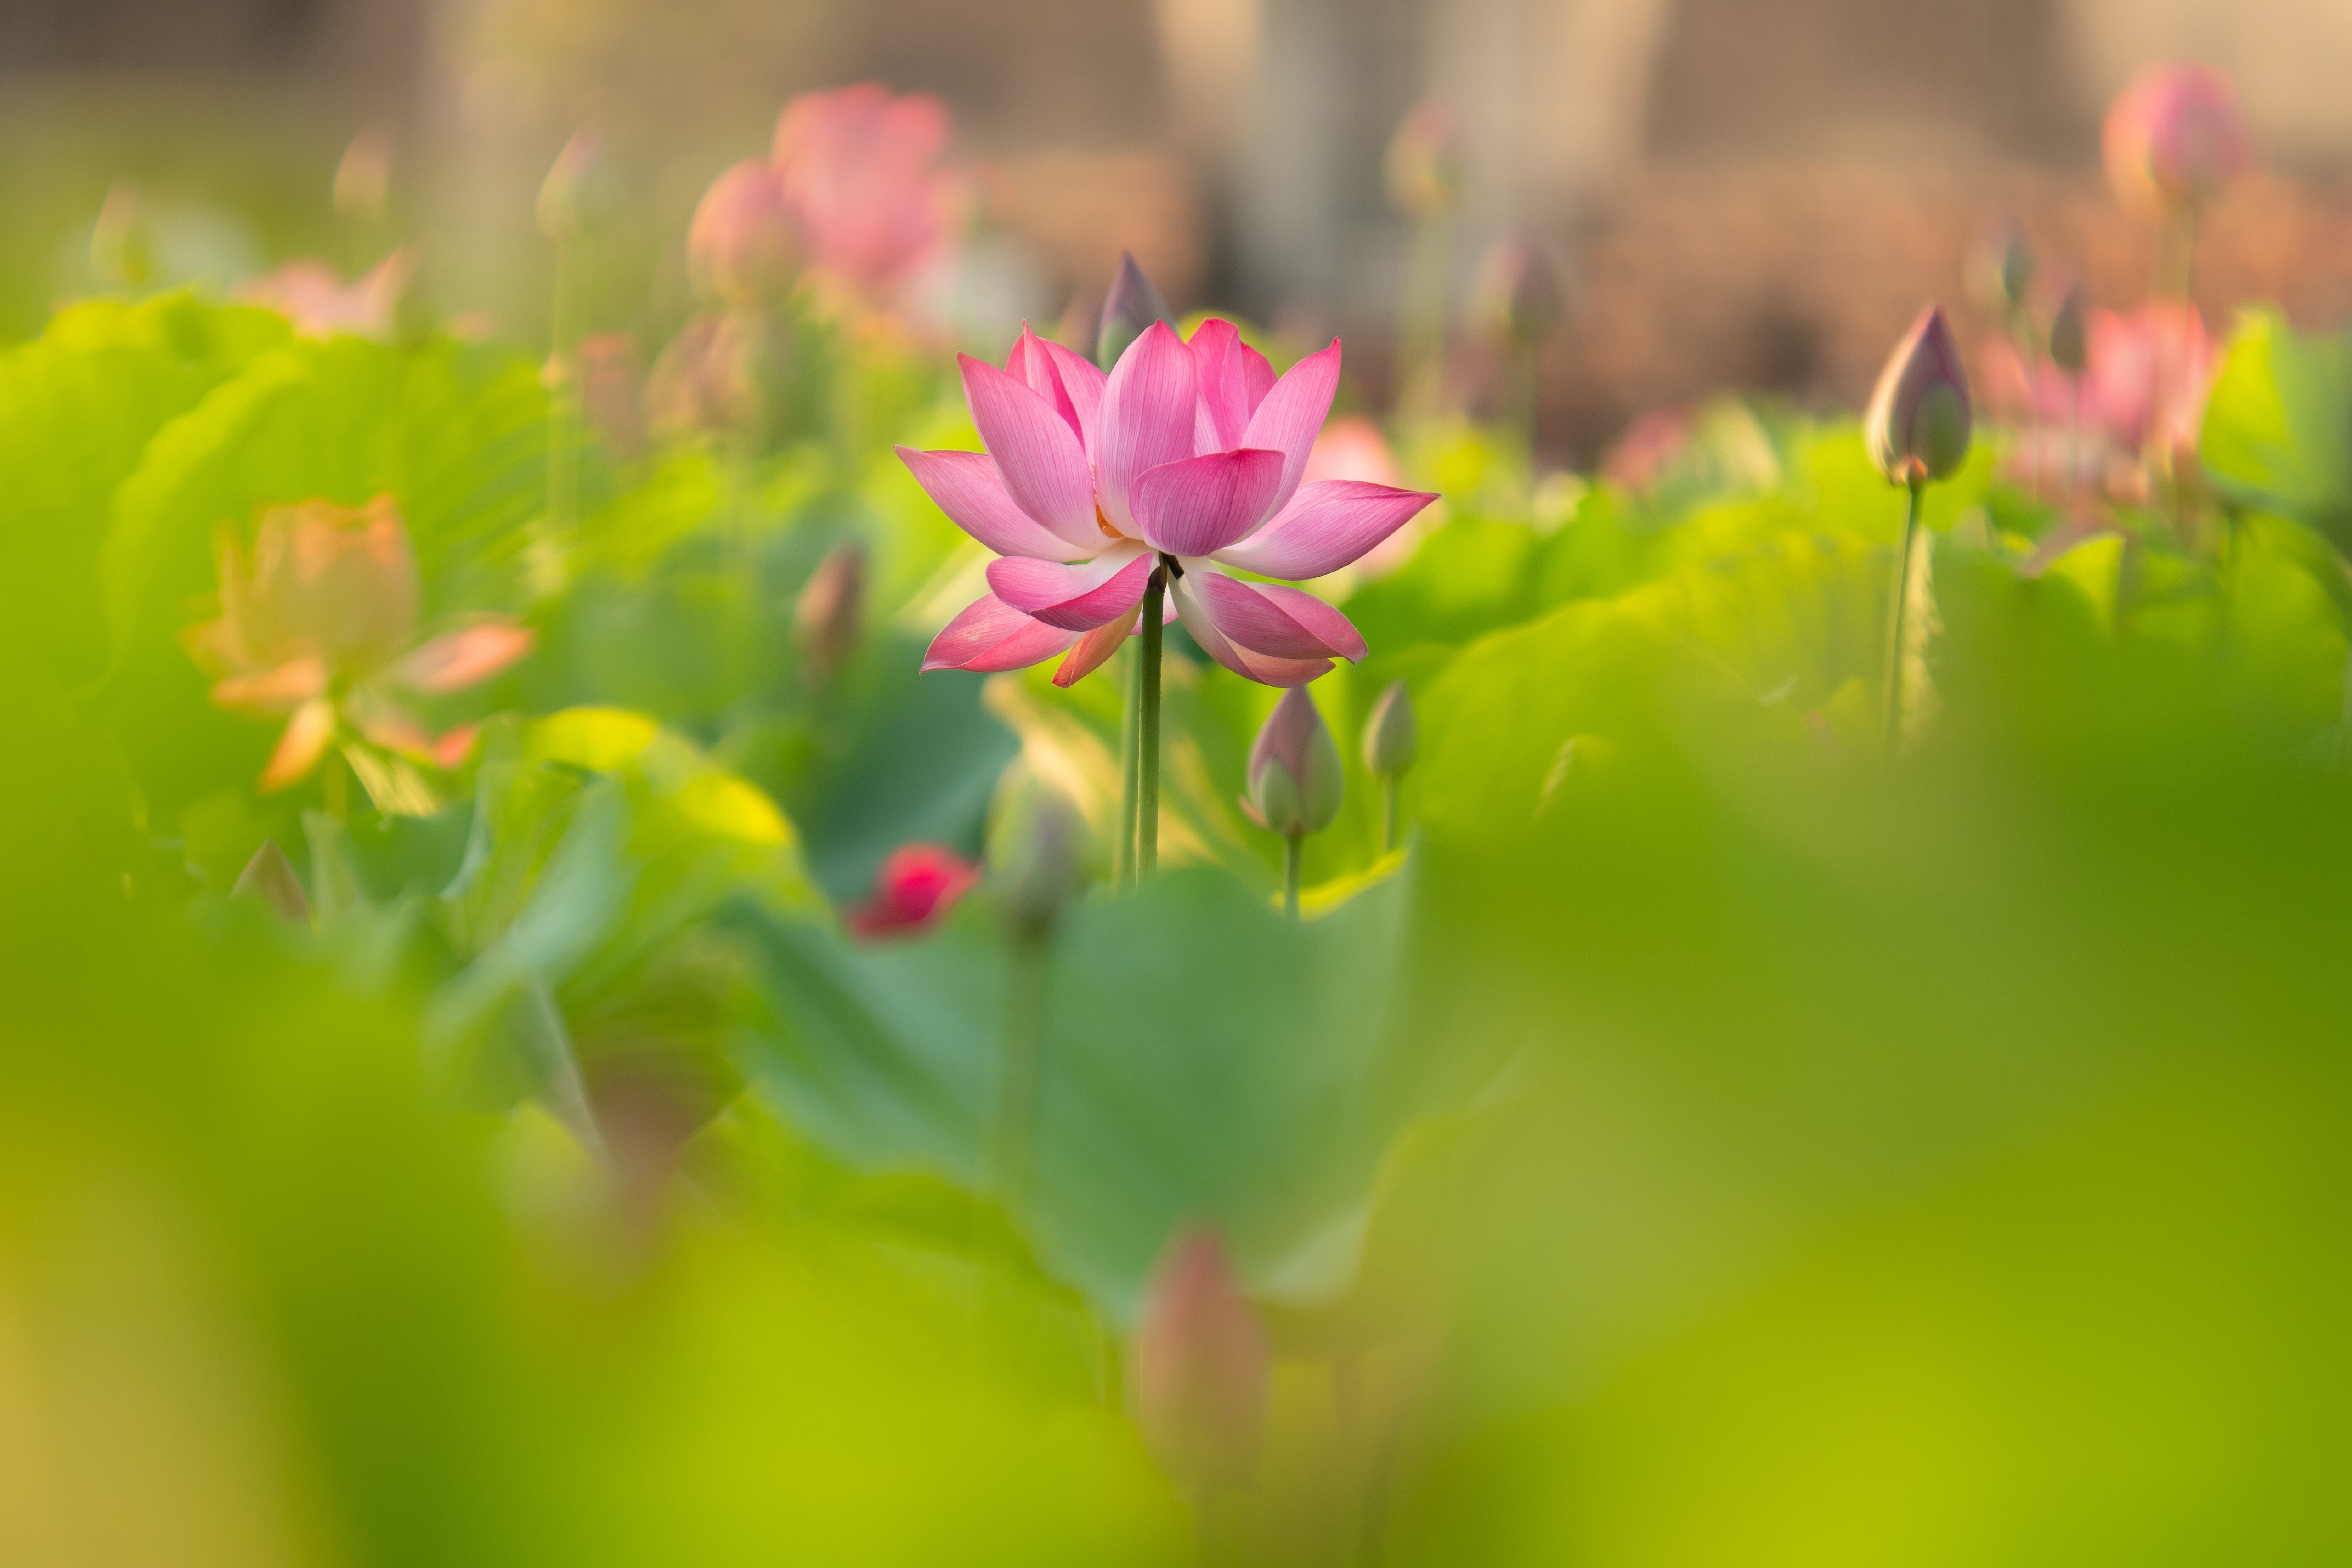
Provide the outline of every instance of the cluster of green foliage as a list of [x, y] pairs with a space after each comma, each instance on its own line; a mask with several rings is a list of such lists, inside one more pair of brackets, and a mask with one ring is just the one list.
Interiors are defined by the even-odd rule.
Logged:
[[[2236, 336], [2204, 430], [2204, 484], [2057, 552], [2052, 511], [1995, 480], [1993, 442], [1931, 497], [1909, 730], [1887, 755], [1875, 701], [1903, 498], [1871, 471], [1853, 426], [1723, 406], [1649, 490], [1529, 485], [1507, 440], [1468, 426], [1425, 432], [1407, 453], [1447, 505], [1407, 563], [1344, 599], [1373, 655], [1314, 689], [1349, 762], [1343, 816], [1309, 843], [1306, 921], [1276, 911], [1279, 844], [1238, 812], [1244, 754], [1275, 695], [1178, 650], [1169, 671], [1165, 872], [1124, 898], [1095, 887], [1064, 913], [1043, 960], [1040, 1094], [1024, 1183], [993, 1192], [986, 1152], [1001, 1049], [1028, 961], [988, 881], [926, 934], [860, 942], [835, 915], [907, 841], [982, 849], [992, 804], [1051, 786], [1101, 828], [1116, 807], [1119, 680], [913, 673], [983, 558], [915, 489], [887, 443], [976, 447], [942, 369], [886, 346], [843, 352], [831, 397], [858, 415], [754, 454], [715, 441], [587, 458], [576, 523], [547, 519], [549, 401], [535, 365], [492, 346], [299, 339], [277, 317], [176, 297], [75, 307], [0, 362], [9, 769], [0, 778], [0, 1556], [112, 1563], [1179, 1563], [1198, 1550], [1278, 1563], [2326, 1561], [2352, 1543], [2338, 1503], [2352, 1279], [2336, 1232], [2352, 1184], [2336, 973], [2352, 873], [2344, 546], [2352, 543], [2352, 355], [2256, 316]], [[180, 639], [213, 595], [212, 531], [291, 500], [395, 497], [423, 564], [428, 616], [503, 610], [537, 630], [532, 656], [434, 715], [484, 732], [422, 812], [256, 790], [271, 729], [214, 706]], [[1232, 1496], [1189, 1498], [1155, 1468], [1129, 1417], [1125, 1342], [1167, 1237], [1199, 1223], [1224, 1237], [1276, 1352], [1264, 1449]], [[819, 679], [792, 631], [794, 601], [827, 551], [854, 539], [870, 560], [858, 649]], [[1406, 679], [1423, 727], [1395, 856], [1351, 743], [1374, 699]], [[292, 922], [230, 889], [265, 842], [289, 856], [311, 915]]]

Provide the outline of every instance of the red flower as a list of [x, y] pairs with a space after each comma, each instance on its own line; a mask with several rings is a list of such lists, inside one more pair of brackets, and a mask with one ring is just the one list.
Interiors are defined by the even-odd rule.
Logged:
[[848, 912], [846, 921], [851, 932], [868, 939], [921, 931], [935, 923], [979, 879], [981, 868], [941, 845], [917, 842], [900, 847], [887, 857], [877, 873], [873, 897]]

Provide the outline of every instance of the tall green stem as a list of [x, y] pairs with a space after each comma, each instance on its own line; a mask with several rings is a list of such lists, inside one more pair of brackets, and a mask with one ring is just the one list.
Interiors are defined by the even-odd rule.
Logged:
[[1037, 1110], [1038, 1087], [1043, 1059], [1049, 940], [1044, 931], [1023, 931], [1014, 940], [1007, 980], [1004, 1029], [989, 1152], [990, 1186], [1010, 1217], [1016, 1217], [1027, 1184]]
[[1118, 836], [1114, 855], [1114, 886], [1124, 891], [1134, 885], [1139, 806], [1139, 733], [1143, 685], [1143, 662], [1139, 648], [1130, 653], [1126, 699], [1122, 719], [1120, 761], [1122, 785]]
[[577, 383], [582, 368], [576, 362], [575, 296], [579, 291], [580, 259], [575, 242], [558, 242], [553, 277], [551, 329], [551, 362], [555, 370], [549, 403], [548, 516], [551, 548], [559, 552], [567, 548], [578, 505], [579, 390]]
[[1163, 609], [1171, 563], [1164, 555], [1150, 578], [1143, 602], [1139, 713], [1137, 855], [1137, 880], [1147, 879], [1156, 873], [1159, 812]]
[[1303, 834], [1292, 833], [1285, 837], [1284, 895], [1286, 915], [1294, 920], [1298, 919], [1303, 855]]
[[1393, 775], [1385, 775], [1382, 780], [1383, 809], [1383, 853], [1391, 853], [1398, 847], [1399, 837], [1400, 779]]
[[1904, 533], [1896, 567], [1889, 620], [1885, 672], [1885, 746], [1890, 756], [1897, 750], [1902, 718], [1906, 621], [1911, 567], [1926, 480], [1922, 477], [1910, 482]]

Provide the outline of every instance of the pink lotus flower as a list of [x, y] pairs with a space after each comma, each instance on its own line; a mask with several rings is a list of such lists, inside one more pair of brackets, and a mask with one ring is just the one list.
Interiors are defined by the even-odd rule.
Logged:
[[259, 783], [265, 793], [288, 787], [308, 775], [347, 726], [386, 751], [451, 766], [471, 744], [471, 731], [456, 731], [436, 740], [405, 710], [400, 694], [444, 694], [486, 680], [530, 650], [533, 634], [511, 622], [489, 616], [414, 647], [419, 590], [417, 566], [392, 499], [380, 496], [356, 510], [318, 500], [272, 510], [263, 517], [249, 561], [232, 526], [224, 523], [215, 543], [223, 616], [189, 631], [186, 642], [197, 662], [220, 676], [210, 694], [218, 706], [289, 721]]
[[880, 84], [867, 83], [796, 97], [782, 111], [774, 135], [771, 161], [779, 189], [803, 233], [812, 270], [869, 298], [897, 288], [940, 250], [956, 217], [962, 195], [961, 182], [940, 163], [952, 134], [952, 121], [940, 100], [921, 93], [895, 98]]
[[1263, 1433], [1272, 1360], [1265, 1330], [1246, 1298], [1215, 1233], [1193, 1228], [1172, 1238], [1150, 1280], [1139, 1315], [1134, 1355], [1137, 1414], [1147, 1440], [1162, 1463], [1181, 1481], [1196, 1488], [1246, 1479], [1254, 1465]]
[[879, 868], [871, 898], [847, 913], [846, 923], [853, 933], [866, 939], [919, 932], [935, 923], [978, 881], [981, 868], [941, 845], [915, 842], [892, 850]]
[[1299, 686], [1366, 652], [1362, 637], [1342, 614], [1300, 589], [1227, 576], [1214, 563], [1292, 581], [1318, 577], [1356, 561], [1436, 497], [1355, 480], [1300, 481], [1338, 382], [1340, 343], [1307, 356], [1280, 379], [1228, 321], [1203, 321], [1189, 343], [1156, 321], [1125, 351], [1108, 377], [1081, 356], [1024, 331], [1003, 370], [961, 355], [966, 395], [987, 453], [898, 451], [918, 480], [951, 519], [1001, 556], [987, 571], [991, 593], [960, 613], [932, 643], [922, 668], [1005, 671], [1066, 654], [1055, 681], [1066, 687], [1104, 663], [1134, 628], [1155, 565], [1168, 565], [1173, 610], [1205, 652], [1235, 673], [1274, 686]]
[[2005, 338], [1986, 345], [1981, 363], [1991, 405], [2024, 431], [2012, 463], [2026, 473], [2134, 489], [2130, 478], [2151, 444], [2177, 453], [2194, 450], [2219, 363], [2199, 312], [2190, 304], [2155, 300], [2128, 314], [2095, 309], [2085, 318], [2085, 366], [2079, 379], [2047, 362], [2030, 366]]
[[238, 301], [260, 306], [283, 315], [305, 336], [325, 339], [341, 333], [383, 340], [391, 335], [399, 304], [415, 270], [415, 253], [404, 247], [394, 251], [360, 277], [346, 283], [333, 268], [316, 259], [298, 258], [239, 287], [233, 297]]
[[2212, 197], [2252, 163], [2252, 151], [2233, 84], [2226, 73], [2190, 62], [2155, 65], [2142, 73], [2113, 101], [2103, 129], [2103, 153], [2112, 185], [2125, 203], [2147, 211], [2192, 210]]
[[798, 271], [802, 247], [779, 179], [772, 167], [757, 160], [745, 160], [725, 170], [705, 192], [691, 220], [686, 247], [689, 270], [699, 285], [732, 304], [753, 305], [787, 289]]

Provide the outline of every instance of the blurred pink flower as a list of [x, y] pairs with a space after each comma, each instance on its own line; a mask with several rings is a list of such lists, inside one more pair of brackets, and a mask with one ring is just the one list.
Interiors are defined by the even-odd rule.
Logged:
[[1224, 320], [1208, 320], [1188, 342], [1156, 321], [1128, 348], [1108, 377], [1081, 356], [1024, 331], [1003, 370], [961, 355], [966, 395], [987, 452], [922, 452], [901, 447], [898, 453], [947, 515], [1002, 557], [988, 567], [989, 594], [957, 616], [931, 644], [923, 668], [1013, 669], [1066, 653], [1055, 681], [1066, 686], [1104, 663], [1137, 626], [1148, 580], [1158, 563], [1170, 566], [1171, 607], [1206, 653], [1238, 674], [1273, 686], [1299, 686], [1366, 652], [1362, 637], [1339, 612], [1297, 587], [1242, 580], [1213, 569], [1213, 563], [1288, 581], [1318, 577], [1357, 560], [1436, 497], [1352, 479], [1300, 482], [1336, 387], [1341, 350], [1337, 339], [1280, 378]]
[[2003, 338], [1987, 344], [1980, 357], [1990, 402], [2002, 416], [2021, 429], [2011, 464], [2030, 475], [2136, 489], [2126, 479], [2151, 446], [2177, 453], [2194, 450], [2219, 362], [2200, 314], [2191, 304], [2158, 300], [2127, 315], [2098, 309], [2086, 313], [2086, 365], [2079, 380], [2046, 361], [2028, 366], [2014, 345]]
[[1603, 458], [1601, 473], [1608, 482], [1629, 490], [1646, 490], [1657, 482], [1670, 464], [1689, 447], [1695, 422], [1691, 410], [1684, 407], [1673, 406], [1653, 410], [1639, 416], [1619, 437]]
[[846, 914], [846, 923], [853, 933], [867, 939], [919, 932], [935, 923], [978, 881], [981, 868], [941, 845], [914, 842], [893, 850], [878, 868], [873, 896]]
[[1181, 1482], [1198, 1488], [1247, 1480], [1262, 1437], [1271, 1372], [1271, 1355], [1265, 1329], [1244, 1294], [1219, 1237], [1209, 1230], [1183, 1230], [1170, 1242], [1147, 1287], [1138, 1322], [1134, 1359], [1137, 1415], [1147, 1440], [1160, 1461]]
[[1302, 485], [1328, 480], [1355, 480], [1393, 488], [1402, 486], [1403, 477], [1377, 423], [1362, 415], [1348, 415], [1330, 420], [1316, 438], [1302, 474]]
[[2221, 193], [2229, 182], [2252, 166], [2252, 150], [2231, 79], [2208, 65], [2178, 62], [2155, 65], [2143, 71], [2112, 103], [2104, 126], [2103, 152], [2111, 184], [2125, 204], [2145, 211], [2191, 210]]
[[880, 84], [866, 83], [797, 97], [785, 106], [775, 130], [771, 163], [782, 196], [800, 227], [812, 270], [869, 299], [894, 289], [941, 249], [963, 200], [961, 182], [940, 163], [953, 132], [949, 112], [939, 100], [924, 93], [895, 98]]
[[368, 271], [347, 284], [332, 268], [314, 258], [290, 259], [275, 271], [240, 286], [233, 295], [236, 300], [272, 310], [288, 318], [303, 335], [318, 338], [344, 334], [382, 339], [391, 335], [400, 300], [415, 271], [415, 253], [405, 247], [393, 251]]
[[725, 170], [706, 191], [691, 218], [687, 243], [688, 268], [698, 284], [733, 305], [754, 305], [790, 288], [802, 260], [802, 247], [776, 171], [759, 160], [745, 160]]
[[414, 647], [419, 597], [419, 571], [392, 499], [381, 495], [357, 510], [316, 500], [271, 510], [262, 518], [249, 560], [233, 525], [223, 523], [215, 542], [223, 614], [185, 634], [192, 657], [218, 677], [211, 699], [224, 708], [289, 719], [280, 742], [259, 781], [265, 792], [286, 788], [309, 774], [345, 724], [384, 749], [435, 762], [457, 733], [436, 742], [399, 702], [395, 693], [436, 694], [456, 690], [488, 679], [530, 650], [533, 634], [509, 621], [488, 616]]

